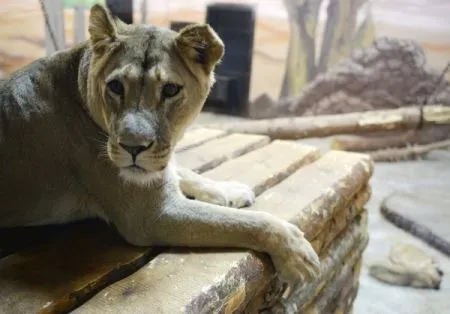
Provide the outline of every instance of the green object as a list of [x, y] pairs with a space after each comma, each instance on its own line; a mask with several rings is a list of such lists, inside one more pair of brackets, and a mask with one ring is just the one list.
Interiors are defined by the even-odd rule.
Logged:
[[104, 4], [106, 2], [103, 0], [63, 0], [63, 7], [66, 8], [82, 7], [89, 8], [98, 3], [100, 4]]

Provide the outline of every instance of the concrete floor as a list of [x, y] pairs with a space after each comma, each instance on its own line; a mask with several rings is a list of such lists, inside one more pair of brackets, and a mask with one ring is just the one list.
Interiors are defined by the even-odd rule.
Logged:
[[[450, 151], [435, 151], [426, 160], [391, 163], [377, 163], [371, 182], [373, 193], [367, 207], [370, 212], [369, 221], [370, 242], [365, 252], [359, 293], [354, 306], [354, 314], [365, 313], [380, 313], [437, 314], [450, 313], [450, 258], [430, 247], [425, 243], [396, 227], [381, 216], [379, 209], [380, 203], [383, 198], [395, 190], [421, 189], [439, 192], [450, 197]], [[387, 255], [390, 248], [396, 242], [412, 243], [437, 259], [444, 274], [440, 290], [420, 290], [411, 288], [390, 286], [379, 282], [368, 275], [368, 266], [374, 261]], [[450, 220], [448, 224], [450, 229]]]
[[[407, 191], [420, 189], [424, 191], [428, 190], [445, 195], [450, 199], [450, 150], [440, 150], [431, 153], [425, 160], [390, 163], [376, 163], [374, 173], [370, 181], [373, 192], [371, 198], [366, 206], [369, 212], [369, 231], [370, 237], [369, 244], [364, 254], [363, 265], [358, 295], [355, 301], [353, 314], [443, 314], [450, 313], [450, 258], [429, 246], [421, 240], [405, 232], [386, 220], [380, 213], [380, 204], [385, 197], [397, 190]], [[386, 257], [392, 245], [399, 242], [413, 244], [437, 260], [444, 274], [440, 290], [424, 290], [405, 287], [398, 287], [385, 284], [380, 282], [368, 275], [368, 269], [371, 263]], [[329, 146], [329, 139], [306, 139], [299, 142], [316, 146], [323, 152], [327, 151]], [[450, 229], [450, 220], [448, 224]]]
[[[360, 288], [354, 304], [354, 314], [443, 314], [450, 313], [450, 258], [431, 247], [421, 240], [407, 233], [386, 220], [380, 213], [380, 205], [383, 199], [396, 190], [409, 191], [418, 189], [438, 194], [445, 195], [450, 199], [450, 150], [438, 150], [429, 154], [426, 159], [418, 161], [408, 161], [391, 163], [377, 162], [370, 182], [372, 187], [372, 196], [367, 205], [369, 213], [369, 231], [370, 237], [369, 244], [364, 254], [363, 266], [360, 281]], [[399, 242], [413, 244], [437, 260], [444, 274], [440, 290], [425, 290], [406, 287], [398, 287], [385, 284], [380, 282], [368, 275], [368, 269], [371, 263], [386, 257], [392, 245]], [[317, 146], [323, 153], [329, 149], [329, 139], [305, 139], [298, 142]], [[448, 224], [450, 229], [450, 220]]]
[[[369, 225], [370, 241], [364, 255], [364, 260], [360, 283], [360, 287], [357, 298], [354, 304], [354, 314], [441, 314], [450, 313], [450, 258], [430, 247], [424, 242], [403, 231], [384, 219], [381, 215], [379, 209], [380, 204], [384, 197], [396, 190], [406, 191], [419, 188], [425, 190], [439, 192], [450, 197], [450, 150], [439, 150], [431, 153], [425, 160], [390, 163], [376, 163], [374, 173], [371, 179], [373, 194], [367, 205], [369, 212]], [[368, 268], [371, 263], [386, 257], [392, 245], [399, 242], [413, 244], [435, 258], [438, 262], [444, 274], [440, 290], [424, 290], [405, 287], [395, 287], [380, 282], [368, 275]], [[202, 113], [197, 120], [197, 125], [226, 122], [237, 119], [224, 116], [219, 116], [207, 113]], [[324, 152], [328, 150], [329, 139], [305, 139], [298, 142], [314, 145]], [[450, 227], [450, 220], [447, 225]]]

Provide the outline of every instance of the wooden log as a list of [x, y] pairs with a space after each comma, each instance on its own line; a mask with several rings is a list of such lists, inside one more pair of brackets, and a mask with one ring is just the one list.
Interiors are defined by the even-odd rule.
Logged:
[[410, 130], [403, 132], [377, 132], [376, 134], [362, 135], [355, 135], [341, 136], [334, 138], [330, 144], [331, 149], [350, 151], [363, 152], [379, 150], [387, 148], [398, 148], [413, 145], [419, 145], [432, 143], [445, 140], [450, 138], [450, 126], [425, 126], [424, 128], [416, 130]]
[[433, 247], [450, 256], [450, 236], [448, 222], [450, 218], [450, 198], [448, 193], [439, 193], [430, 189], [425, 190], [414, 190], [407, 192], [396, 191], [384, 199], [380, 208], [382, 215], [388, 220], [400, 228], [423, 240]]
[[361, 213], [365, 205], [370, 198], [371, 194], [371, 190], [369, 186], [368, 186], [355, 195], [354, 199], [342, 210], [336, 213], [328, 222], [323, 228], [325, 230], [330, 230], [327, 232], [322, 232], [316, 237], [311, 242], [312, 245], [316, 252], [322, 252], [328, 249], [328, 246], [338, 237], [340, 233], [344, 231], [351, 222], [355, 220]]
[[222, 137], [226, 136], [228, 134], [225, 132], [220, 130], [203, 128], [198, 128], [185, 133], [183, 137], [178, 143], [176, 147], [176, 152], [178, 153], [200, 145], [212, 140]]
[[408, 130], [408, 131], [399, 133], [397, 132], [377, 132], [382, 134], [378, 136], [350, 135], [344, 136], [340, 136], [333, 139], [330, 144], [330, 149], [349, 151], [354, 151], [358, 152], [378, 150], [386, 148], [400, 147], [405, 146], [413, 140], [417, 131], [415, 130]]
[[[267, 136], [236, 134], [230, 134], [230, 135], [220, 138], [214, 141], [205, 143], [204, 145], [198, 146], [186, 151], [182, 151], [177, 154], [178, 165], [189, 168], [197, 172], [203, 172], [217, 166], [226, 161], [268, 144], [270, 140]], [[208, 163], [205, 163], [205, 158], [208, 159]]]
[[449, 140], [423, 145], [418, 145], [410, 146], [402, 148], [396, 148], [380, 150], [379, 151], [367, 152], [366, 153], [371, 156], [372, 160], [376, 161], [391, 162], [423, 158], [433, 150], [442, 149], [450, 147], [450, 140]]
[[[167, 313], [209, 313], [213, 312], [228, 313], [255, 313], [259, 306], [250, 302], [255, 292], [269, 293], [262, 290], [273, 277], [273, 270], [267, 256], [256, 254], [249, 255], [243, 260], [239, 258], [241, 252], [220, 251], [206, 252], [202, 250], [172, 250], [168, 253], [164, 253], [136, 273], [116, 283], [100, 292], [90, 300], [73, 311], [73, 313], [96, 313], [101, 309], [103, 313], [134, 312]], [[305, 306], [309, 305], [331, 279], [343, 264], [352, 266], [352, 261], [345, 257], [355, 258], [360, 257], [367, 243], [367, 211], [362, 216], [349, 226], [321, 257], [323, 261], [322, 274], [316, 282], [304, 286], [301, 290], [311, 297]], [[222, 276], [219, 272], [225, 266], [230, 271]], [[194, 264], [201, 257], [201, 270]], [[178, 272], [173, 271], [173, 265], [177, 265]], [[233, 259], [238, 263], [228, 264]], [[215, 273], [216, 277], [211, 277], [211, 273]], [[160, 294], [160, 290], [164, 290], [164, 294]], [[205, 281], [210, 284], [204, 286]]]
[[[321, 294], [314, 299], [307, 308], [300, 308], [300, 311], [304, 309], [304, 314], [321, 313], [330, 313], [330, 308], [336, 307], [335, 301], [339, 296], [341, 290], [344, 290], [348, 286], [352, 287], [356, 274], [354, 273], [362, 254], [366, 247], [368, 242], [368, 237], [366, 234], [362, 239], [358, 246], [354, 250], [345, 260], [342, 267], [339, 269], [334, 271], [334, 276], [327, 281], [328, 285], [322, 289]], [[298, 304], [301, 306], [304, 304]]]
[[[334, 313], [336, 314], [351, 313], [351, 309], [359, 287], [359, 279], [362, 260], [360, 259], [354, 266], [346, 265], [344, 266], [341, 273], [335, 276], [331, 281], [330, 285], [323, 294], [317, 301], [316, 305], [311, 307], [304, 312], [307, 313]], [[317, 310], [323, 308], [324, 310], [317, 312]], [[346, 273], [348, 277], [345, 277]]]
[[348, 281], [344, 287], [340, 292], [339, 295], [333, 303], [331, 307], [326, 310], [330, 313], [341, 314], [346, 313], [351, 314], [354, 301], [356, 298], [359, 288], [359, 280], [361, 272], [363, 261], [362, 257], [356, 264], [353, 268], [353, 275], [350, 281]]
[[[339, 134], [344, 134], [367, 133], [378, 131], [409, 130], [418, 128], [421, 120], [421, 113], [419, 105], [388, 110], [375, 110], [371, 111], [342, 114], [307, 117], [280, 118], [245, 121], [219, 125], [214, 125], [209, 127], [242, 133], [266, 135], [272, 138], [283, 139], [296, 139], [312, 137], [322, 137]], [[428, 106], [423, 108], [423, 125], [433, 125], [450, 124], [450, 107], [442, 106]]]
[[[362, 253], [367, 245], [368, 239], [368, 234], [365, 229], [367, 225], [367, 211], [366, 211], [347, 227], [343, 233], [336, 239], [331, 244], [328, 249], [320, 254], [321, 258], [321, 276], [314, 282], [306, 284], [293, 291], [287, 299], [283, 300], [277, 300], [273, 305], [265, 305], [274, 313], [302, 313], [305, 309], [313, 307], [316, 302], [321, 298], [328, 285], [333, 286], [334, 277], [339, 274], [345, 266], [351, 267], [355, 265], [360, 258]], [[256, 312], [257, 305], [250, 303], [248, 307], [252, 309], [251, 313]], [[272, 289], [276, 288], [276, 282], [272, 282], [275, 286], [271, 287]], [[324, 313], [319, 311], [318, 313]]]
[[[253, 296], [264, 289], [273, 276], [273, 269], [266, 255], [257, 254], [244, 250], [179, 250], [173, 249], [168, 252], [161, 254], [150, 263], [125, 279], [113, 284], [99, 293], [75, 312], [86, 313], [95, 313], [100, 307], [104, 313], [114, 313], [126, 311], [168, 313], [176, 313], [180, 312], [197, 313], [216, 311], [232, 312], [241, 311]], [[331, 232], [323, 229], [327, 221], [347, 205], [359, 191], [365, 187], [372, 172], [372, 165], [367, 156], [336, 151], [329, 153], [312, 164], [303, 167], [278, 184], [260, 195], [253, 209], [269, 212], [299, 225], [305, 232], [305, 236], [310, 240], [317, 236], [320, 231]], [[344, 250], [342, 243], [339, 250]]]
[[221, 181], [224, 180], [232, 180], [245, 183], [252, 187], [255, 195], [259, 195], [264, 191], [280, 182], [299, 168], [312, 162], [319, 158], [319, 152], [317, 148], [305, 145], [300, 145], [290, 142], [276, 140], [266, 146], [239, 157], [230, 162], [222, 164], [220, 167], [204, 172], [202, 175], [213, 180]]
[[[367, 181], [373, 173], [373, 163], [367, 155], [352, 153], [344, 153], [337, 151], [330, 151], [312, 164], [302, 168], [271, 189], [260, 195], [261, 202], [254, 204], [252, 209], [274, 213], [274, 208], [283, 208], [282, 212], [277, 210], [276, 215], [281, 218], [292, 222], [301, 227], [307, 239], [314, 239], [321, 231], [326, 223], [340, 210], [346, 207], [347, 203], [367, 186]], [[305, 178], [312, 178], [306, 181]]]
[[[354, 265], [360, 257], [366, 246], [368, 241], [368, 233], [363, 229], [357, 229], [367, 224], [367, 211], [360, 218], [356, 224], [351, 224], [346, 232], [330, 246], [329, 250], [324, 259], [322, 278], [314, 283], [303, 286], [291, 295], [289, 303], [296, 306], [299, 310], [307, 308], [316, 304], [317, 299], [324, 291], [325, 285], [334, 281], [333, 277], [341, 272], [341, 268], [343, 264], [350, 267]], [[339, 266], [338, 262], [342, 262]]]
[[98, 222], [78, 225], [74, 228], [70, 228], [47, 243], [35, 246], [12, 255], [0, 259], [0, 313], [57, 313], [66, 312], [85, 300], [94, 292], [104, 287], [110, 282], [125, 277], [150, 260], [153, 253], [151, 249], [132, 246], [126, 243], [104, 223]]

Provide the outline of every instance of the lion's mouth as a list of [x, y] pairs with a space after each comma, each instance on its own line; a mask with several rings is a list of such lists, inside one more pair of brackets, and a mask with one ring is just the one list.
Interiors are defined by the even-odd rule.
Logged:
[[135, 173], [143, 173], [147, 172], [147, 170], [135, 164], [125, 167], [125, 169]]
[[157, 181], [159, 182], [164, 176], [164, 172], [165, 166], [158, 169], [157, 168], [153, 169], [146, 169], [136, 164], [133, 164], [128, 166], [120, 167], [120, 173], [119, 171], [120, 176], [128, 182], [132, 182], [146, 185]]
[[130, 172], [134, 174], [143, 174], [150, 173], [156, 171], [161, 171], [165, 169], [167, 165], [168, 164], [159, 165], [159, 167], [155, 166], [154, 169], [150, 170], [147, 169], [140, 166], [136, 164], [132, 164], [132, 165], [124, 167], [121, 168], [123, 169]]

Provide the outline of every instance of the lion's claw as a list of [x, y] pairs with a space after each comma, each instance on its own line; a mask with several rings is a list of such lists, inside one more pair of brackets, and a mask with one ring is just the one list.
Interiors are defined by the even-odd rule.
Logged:
[[312, 281], [316, 279], [320, 273], [320, 260], [310, 243], [305, 239], [302, 232], [295, 226], [287, 222], [283, 222], [283, 227], [281, 232], [278, 236], [276, 250], [272, 255], [272, 259], [279, 275], [282, 280], [290, 283], [294, 283], [305, 280]]

